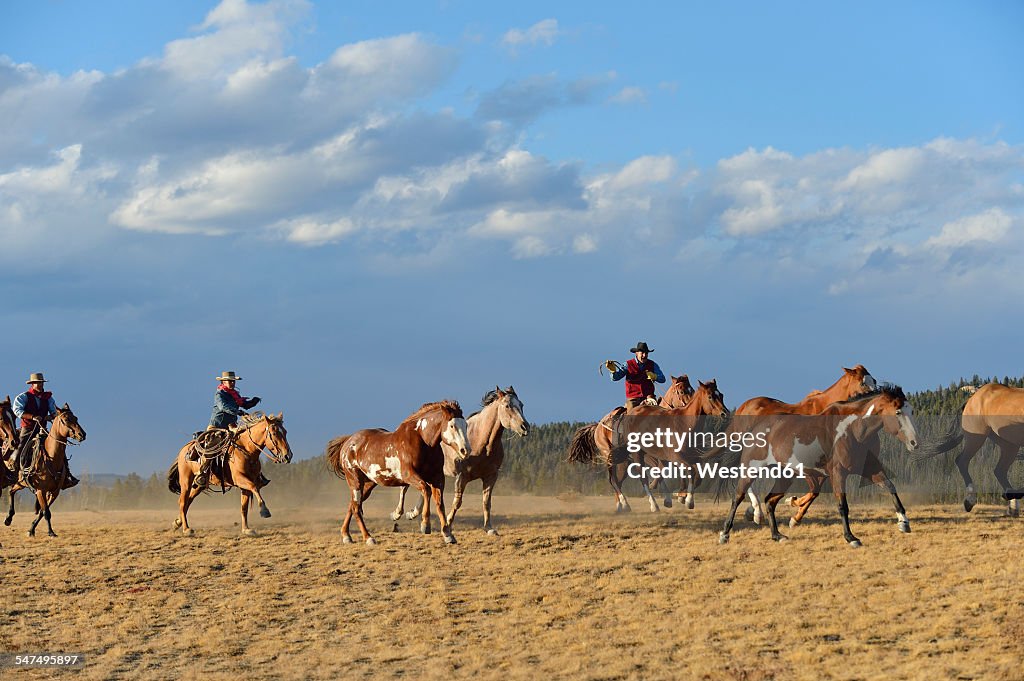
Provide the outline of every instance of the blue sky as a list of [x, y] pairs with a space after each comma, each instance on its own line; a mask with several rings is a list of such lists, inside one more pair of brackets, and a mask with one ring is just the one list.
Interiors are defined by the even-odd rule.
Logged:
[[469, 407], [493, 384], [515, 385], [533, 422], [595, 418], [621, 399], [622, 387], [596, 375], [601, 359], [624, 359], [635, 340], [647, 339], [665, 372], [718, 381], [730, 405], [761, 393], [794, 400], [837, 379], [841, 367], [863, 362], [877, 377], [920, 390], [970, 374], [1020, 374], [1021, 245], [1024, 222], [1024, 10], [1019, 3], [787, 3], [632, 3], [381, 3], [232, 2], [10, 2], [0, 5], [0, 275], [8, 303], [0, 314], [4, 339], [0, 378], [13, 395], [32, 371], [45, 370], [58, 397], [71, 403], [91, 434], [74, 465], [99, 473], [162, 469], [185, 434], [205, 425], [216, 373], [231, 368], [245, 377], [242, 392], [264, 396], [266, 408], [283, 412], [297, 454], [317, 455], [330, 437], [362, 427], [393, 425], [422, 402], [452, 396]]

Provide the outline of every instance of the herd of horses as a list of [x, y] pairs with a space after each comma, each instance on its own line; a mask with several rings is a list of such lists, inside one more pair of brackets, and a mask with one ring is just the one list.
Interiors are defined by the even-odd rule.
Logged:
[[[911, 531], [906, 511], [879, 458], [883, 429], [920, 457], [937, 455], [964, 444], [955, 461], [966, 486], [965, 509], [970, 512], [978, 498], [967, 466], [986, 440], [991, 439], [1002, 452], [994, 471], [1015, 516], [1023, 492], [1012, 488], [1007, 473], [1024, 441], [1024, 390], [991, 383], [980, 388], [965, 404], [959, 427], [935, 443], [920, 443], [910, 403], [899, 386], [879, 385], [863, 365], [856, 365], [825, 390], [815, 390], [794, 404], [767, 397], [750, 398], [731, 413], [715, 380], [692, 386], [687, 376], [674, 377], [661, 402], [635, 407], [626, 415], [632, 419], [676, 418], [699, 424], [710, 418], [724, 419], [724, 433], [760, 433], [762, 438], [738, 448], [673, 445], [626, 448], [619, 437], [620, 407], [575, 432], [568, 449], [569, 461], [605, 465], [619, 512], [631, 510], [621, 486], [632, 463], [645, 467], [679, 464], [695, 471], [697, 463], [714, 461], [752, 471], [801, 465], [809, 492], [789, 500], [797, 510], [789, 522], [791, 528], [800, 523], [827, 480], [831, 482], [848, 545], [862, 544], [850, 529], [846, 482], [851, 473], [861, 475], [891, 494], [900, 532]], [[483, 529], [489, 534], [497, 534], [491, 523], [491, 497], [504, 457], [502, 438], [505, 431], [526, 437], [530, 429], [522, 401], [511, 386], [486, 392], [480, 410], [466, 418], [457, 401], [426, 402], [391, 431], [374, 427], [332, 439], [324, 450], [329, 469], [347, 482], [350, 494], [341, 529], [342, 541], [351, 544], [350, 523], [355, 518], [365, 544], [376, 543], [363, 518], [363, 505], [377, 486], [399, 487], [398, 505], [390, 517], [396, 524], [405, 514], [405, 498], [410, 485], [420, 492], [416, 507], [406, 517], [420, 519], [420, 532], [431, 534], [431, 500], [446, 544], [456, 543], [452, 526], [468, 482], [482, 480]], [[262, 495], [261, 453], [280, 464], [292, 461], [283, 415], [247, 414], [233, 433], [225, 465], [211, 473], [207, 484], [240, 489], [243, 536], [254, 534], [247, 521], [249, 505], [255, 497], [261, 517], [271, 517]], [[30, 482], [36, 497], [36, 515], [28, 532], [31, 537], [44, 517], [52, 537], [51, 508], [68, 474], [66, 448], [70, 441], [84, 441], [86, 433], [67, 404], [58, 409], [42, 449], [41, 464]], [[773, 540], [784, 541], [774, 512], [793, 482], [793, 477], [775, 476], [771, 490], [760, 500], [751, 487], [757, 476], [749, 474], [738, 480], [719, 540], [728, 543], [738, 507], [748, 499], [747, 517], [759, 524], [766, 515]], [[168, 488], [180, 496], [175, 526], [188, 536], [194, 533], [186, 518], [190, 505], [207, 486], [193, 485], [201, 465], [190, 456], [192, 442], [182, 447], [168, 472]], [[0, 403], [0, 443], [5, 453], [18, 446], [18, 430], [9, 397]], [[13, 522], [15, 493], [28, 485], [4, 466], [0, 456], [0, 490], [10, 486], [10, 508], [4, 525]], [[638, 478], [653, 512], [659, 508], [653, 492], [663, 480]], [[689, 509], [694, 507], [694, 490], [702, 481], [694, 475], [678, 493]], [[443, 495], [446, 475], [455, 479], [455, 493], [451, 510], [446, 513]], [[663, 505], [672, 506], [672, 494], [665, 484]], [[720, 477], [715, 482], [721, 494], [731, 483]]]

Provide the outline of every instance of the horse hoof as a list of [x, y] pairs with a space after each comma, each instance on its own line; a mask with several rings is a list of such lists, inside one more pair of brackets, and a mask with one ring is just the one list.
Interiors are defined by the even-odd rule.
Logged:
[[457, 544], [457, 542], [453, 534], [447, 534], [445, 535], [444, 536], [444, 541], [445, 543], [450, 545]]
[[56, 538], [58, 536], [56, 533], [51, 530], [49, 531], [48, 532], [48, 536]]
[[264, 506], [265, 507], [261, 507], [259, 513], [260, 517], [264, 518], [268, 518], [272, 517], [271, 513], [268, 508]]
[[1007, 516], [1015, 518], [1020, 516], [1020, 514], [1019, 509], [1015, 508], [1008, 508], [1007, 511]]
[[255, 530], [251, 528], [247, 528], [242, 530], [242, 535], [247, 537], [256, 536], [257, 534]]
[[366, 545], [376, 545], [376, 541], [373, 537], [369, 537], [365, 540]]
[[850, 547], [854, 548], [858, 548], [862, 547], [862, 543], [858, 539], [854, 539], [854, 540], [848, 542]]
[[966, 512], [970, 513], [975, 505], [975, 503], [969, 499], [965, 499], [963, 504]]
[[4, 524], [6, 526], [10, 526], [12, 522], [12, 517], [7, 517], [6, 519], [5, 517]]
[[900, 532], [907, 533], [911, 532], [909, 521], [902, 521], [898, 523], [898, 528]]
[[421, 525], [420, 530], [421, 534], [427, 535], [431, 534], [431, 527], [428, 525]]
[[32, 530], [28, 530], [26, 534], [27, 537], [33, 537], [35, 536], [35, 532]]
[[745, 511], [744, 515], [746, 520], [751, 522], [755, 522], [755, 513], [753, 507], [748, 507]]
[[688, 495], [686, 503], [686, 507], [691, 510], [695, 508], [695, 502], [692, 496], [693, 495]]
[[672, 499], [670, 497], [663, 499], [663, 504], [665, 508], [672, 508], [673, 504]]
[[415, 511], [411, 511], [407, 513], [406, 514], [406, 518], [410, 520], [418, 519], [416, 518], [421, 514]]
[[791, 517], [789, 520], [789, 524], [790, 528], [794, 528], [799, 524], [799, 520], [798, 522], [795, 517]]
[[195, 532], [192, 528], [186, 528], [182, 530], [183, 536], [194, 536]]
[[174, 529], [178, 529], [180, 528], [182, 523], [180, 518], [176, 518], [174, 521], [173, 526]]
[[794, 496], [790, 496], [788, 500], [788, 504], [792, 507], [798, 507], [798, 497]]
[[353, 542], [351, 536], [346, 535], [342, 535], [342, 543], [345, 544], [352, 544]]
[[396, 533], [400, 532], [400, 528], [398, 522], [393, 523], [393, 532]]
[[401, 512], [395, 511], [390, 514], [390, 518], [394, 521], [396, 521], [396, 522], [400, 520], [403, 514]]
[[728, 534], [724, 532], [721, 532], [719, 536], [719, 544], [722, 545], [729, 543], [730, 538]]
[[486, 528], [486, 533], [491, 536], [498, 536], [498, 532], [495, 529], [491, 528]]

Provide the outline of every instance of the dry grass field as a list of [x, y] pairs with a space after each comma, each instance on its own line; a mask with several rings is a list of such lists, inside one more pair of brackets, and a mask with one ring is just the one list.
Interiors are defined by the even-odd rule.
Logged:
[[468, 497], [455, 531], [460, 544], [445, 547], [439, 532], [422, 537], [411, 520], [395, 535], [386, 517], [395, 495], [375, 493], [366, 516], [379, 545], [341, 544], [338, 508], [308, 509], [278, 501], [267, 491], [274, 518], [251, 520], [260, 537], [238, 537], [237, 494], [199, 500], [191, 517], [197, 536], [187, 539], [172, 531], [173, 498], [162, 511], [62, 512], [58, 501], [53, 519], [60, 538], [25, 537], [29, 514], [18, 514], [12, 528], [0, 528], [0, 576], [2, 580], [0, 652], [84, 652], [88, 663], [78, 671], [2, 670], [3, 679], [31, 679], [73, 675], [79, 679], [445, 678], [717, 679], [740, 681], [775, 679], [1024, 679], [1024, 519], [1006, 519], [995, 506], [980, 506], [971, 516], [954, 507], [909, 507], [914, 533], [898, 534], [889, 508], [853, 506], [854, 530], [866, 544], [859, 550], [845, 546], [831, 499], [823, 499], [806, 525], [788, 531], [791, 542], [772, 544], [766, 531], [740, 520], [728, 546], [718, 546], [717, 533], [726, 507], [701, 498], [693, 511], [676, 508], [653, 516], [638, 502], [632, 515], [615, 516], [610, 499], [495, 498], [497, 538], [481, 532], [477, 496]]

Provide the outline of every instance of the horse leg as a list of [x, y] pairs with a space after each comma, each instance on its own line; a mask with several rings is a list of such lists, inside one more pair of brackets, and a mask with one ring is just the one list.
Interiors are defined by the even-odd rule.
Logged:
[[431, 492], [429, 487], [425, 481], [419, 480], [419, 487], [422, 497], [420, 501], [421, 505], [421, 510], [420, 519], [421, 517], [420, 528], [421, 534], [431, 534], [431, 530], [430, 509], [429, 504]]
[[43, 518], [47, 516], [47, 521], [49, 529], [49, 536], [56, 536], [50, 525], [48, 504], [46, 497], [46, 493], [40, 490], [36, 490], [36, 516], [30, 526], [26, 536], [32, 537], [35, 536], [36, 527]]
[[792, 483], [792, 479], [782, 478], [775, 483], [772, 490], [765, 496], [765, 505], [767, 509], [767, 514], [772, 535], [771, 539], [780, 543], [789, 539], [779, 531], [775, 510], [778, 504]]
[[454, 497], [451, 510], [447, 513], [447, 524], [452, 525], [456, 514], [462, 504], [463, 494], [468, 482], [465, 476], [458, 472], [455, 477], [455, 488]]
[[641, 465], [640, 483], [649, 503], [651, 512], [655, 513], [660, 511], [659, 507], [648, 483], [646, 474], [643, 473], [644, 467], [644, 460], [642, 456], [638, 456], [633, 460]]
[[396, 522], [394, 527], [395, 531], [398, 531], [397, 521], [400, 520], [404, 512], [405, 497], [409, 487], [408, 485], [402, 485], [399, 490], [398, 504], [390, 516], [392, 520]]
[[869, 478], [874, 484], [890, 493], [892, 497], [897, 516], [898, 529], [902, 532], [907, 533], [911, 531], [909, 520], [904, 507], [897, 493], [895, 486], [886, 474], [880, 461], [875, 453], [869, 452], [866, 457], [863, 477]]
[[368, 479], [362, 483], [358, 501], [356, 505], [355, 514], [356, 520], [360, 528], [364, 542], [368, 545], [375, 545], [376, 543], [374, 539], [370, 534], [364, 521], [362, 508], [365, 501], [370, 495], [376, 484], [372, 481]]
[[621, 484], [625, 476], [625, 464], [608, 464], [608, 470], [609, 482], [612, 487], [616, 497], [616, 513], [625, 512], [632, 512], [627, 497], [622, 493]]
[[804, 495], [798, 499], [797, 497], [791, 497], [789, 501], [790, 505], [797, 508], [797, 512], [790, 518], [789, 525], [792, 528], [799, 524], [809, 509], [814, 500], [820, 495], [820, 490], [824, 480], [821, 476], [813, 473], [808, 473], [806, 477], [808, 481], [809, 491]]
[[253, 536], [257, 533], [247, 525], [247, 517], [252, 493], [248, 490], [240, 487], [242, 525], [241, 532], [242, 536]]
[[441, 485], [431, 485], [430, 488], [435, 504], [436, 510], [439, 520], [443, 537], [446, 544], [457, 544], [456, 540], [452, 532], [450, 523], [446, 517], [442, 491], [443, 479], [442, 473], [441, 481]]
[[[663, 505], [667, 508], [671, 508], [673, 505], [672, 493], [666, 480], [665, 484], [662, 488]], [[656, 490], [660, 487], [662, 480], [661, 478], [653, 478], [649, 488], [652, 492]]]
[[719, 543], [724, 544], [728, 543], [730, 538], [730, 534], [733, 527], [737, 510], [747, 493], [753, 481], [751, 478], [743, 478], [739, 483], [729, 513], [719, 537]]
[[179, 517], [175, 524], [176, 526], [181, 528], [183, 535], [188, 536], [194, 535], [194, 530], [188, 526], [187, 515], [188, 510], [193, 501], [201, 492], [203, 488], [193, 488], [191, 485], [191, 479], [195, 476], [190, 474], [188, 487], [182, 485], [179, 500]]
[[4, 521], [4, 526], [10, 526], [15, 514], [15, 494], [20, 488], [13, 486], [9, 490], [10, 504], [8, 514]]
[[969, 470], [969, 463], [981, 447], [986, 439], [985, 435], [964, 432], [962, 452], [956, 457], [956, 463], [966, 487], [964, 502], [964, 507], [967, 512], [971, 511], [977, 502], [977, 496]]
[[498, 480], [498, 474], [496, 471], [495, 474], [482, 480], [483, 484], [483, 530], [489, 535], [497, 535], [499, 531], [490, 525], [490, 493], [495, 492], [495, 484]]
[[1008, 501], [1007, 514], [1011, 517], [1019, 517], [1019, 497], [1012, 488], [1008, 478], [1008, 472], [1016, 457], [1019, 446], [993, 433], [991, 436], [1000, 448], [1000, 455], [994, 470], [995, 477], [1003, 489], [1003, 495]]
[[845, 539], [851, 547], [858, 548], [862, 546], [861, 542], [851, 531], [849, 519], [849, 509], [845, 487], [847, 475], [846, 471], [839, 469], [835, 469], [831, 475], [834, 490], [838, 503], [838, 509], [842, 520]]
[[750, 503], [745, 512], [746, 519], [758, 525], [760, 525], [764, 517], [764, 513], [759, 500], [753, 489], [748, 489], [747, 496]]

